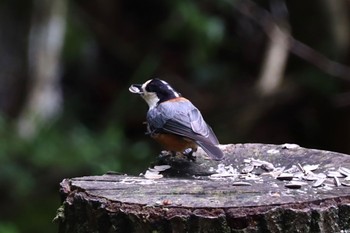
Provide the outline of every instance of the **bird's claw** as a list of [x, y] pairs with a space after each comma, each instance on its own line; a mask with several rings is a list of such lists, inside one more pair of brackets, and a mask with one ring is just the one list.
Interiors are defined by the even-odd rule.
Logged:
[[187, 157], [187, 159], [194, 162], [195, 160], [196, 162], [196, 157], [197, 156], [193, 155], [194, 151], [192, 148], [186, 148], [188, 149], [184, 150], [182, 154], [186, 157]]

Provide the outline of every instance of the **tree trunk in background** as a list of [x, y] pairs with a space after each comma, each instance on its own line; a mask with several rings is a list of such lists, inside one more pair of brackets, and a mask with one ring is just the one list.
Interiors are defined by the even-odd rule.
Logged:
[[286, 66], [287, 65], [290, 46], [289, 37], [290, 36], [289, 31], [290, 26], [288, 20], [288, 13], [287, 8], [284, 2], [280, 1], [271, 1], [271, 11], [275, 21], [276, 21], [276, 24], [271, 24], [270, 27], [271, 27], [269, 35], [270, 40], [267, 46], [267, 50], [262, 65], [261, 73], [259, 78], [257, 87], [260, 95], [267, 96], [272, 94], [277, 91], [281, 84], [282, 83]]
[[31, 1], [12, 1], [1, 1], [0, 8], [0, 54], [1, 52], [0, 61], [0, 111], [2, 116], [13, 117], [17, 116], [21, 108], [24, 97], [25, 80], [27, 79], [27, 68], [26, 64], [27, 44], [27, 36], [29, 28], [30, 10]]
[[60, 56], [64, 38], [66, 22], [66, 11], [67, 5], [66, 1], [58, 0], [36, 0], [33, 5], [31, 26], [29, 31], [28, 52], [29, 79], [27, 88], [28, 94], [22, 111], [18, 120], [18, 132], [21, 136], [26, 138], [34, 136], [37, 130], [40, 126], [53, 120], [61, 110], [62, 98], [60, 83]]
[[334, 45], [333, 49], [335, 49], [337, 54], [339, 54], [340, 63], [344, 58], [349, 48], [350, 38], [350, 29], [349, 22], [350, 16], [349, 14], [346, 0], [333, 1], [331, 0], [323, 0], [326, 12], [327, 11], [330, 22], [330, 27], [332, 35], [334, 41]]

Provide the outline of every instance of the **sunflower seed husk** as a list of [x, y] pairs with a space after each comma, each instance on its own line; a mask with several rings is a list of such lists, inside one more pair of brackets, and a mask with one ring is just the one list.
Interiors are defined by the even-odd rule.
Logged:
[[342, 185], [348, 187], [350, 187], [350, 182], [349, 181], [345, 181], [345, 180], [341, 182]]
[[280, 167], [276, 168], [274, 171], [267, 173], [263, 173], [265, 174], [269, 174], [273, 177], [276, 178], [281, 174], [282, 174], [285, 168], [286, 167]]
[[324, 183], [325, 185], [330, 187], [334, 187], [335, 185], [334, 179], [326, 179]]
[[302, 179], [309, 181], [315, 181], [321, 178], [317, 175], [313, 173], [308, 173], [308, 174], [303, 176]]
[[294, 177], [294, 175], [290, 173], [281, 173], [277, 178], [277, 179], [282, 180], [292, 180]]
[[293, 173], [294, 177], [300, 179], [302, 179], [303, 176], [305, 176], [305, 174], [301, 172], [296, 172], [298, 173]]
[[325, 182], [326, 178], [320, 178], [316, 180], [312, 185], [312, 187], [316, 188], [321, 186], [324, 185], [324, 180]]
[[164, 176], [158, 173], [158, 172], [147, 170], [144, 175], [145, 178], [148, 179], [159, 179], [163, 177]]
[[265, 161], [255, 159], [251, 159], [251, 164], [256, 167], [260, 167]]
[[289, 168], [284, 171], [284, 172], [289, 173], [295, 173], [299, 171], [298, 167], [294, 165], [291, 165], [293, 166]]
[[323, 173], [316, 173], [318, 174], [312, 173], [310, 173], [304, 176], [303, 177], [304, 180], [310, 181], [314, 181], [320, 179], [326, 179], [327, 176]]
[[338, 177], [335, 176], [334, 178], [334, 182], [335, 186], [339, 187], [341, 184], [338, 178]]
[[339, 177], [340, 178], [344, 177], [344, 175], [337, 171], [330, 171], [327, 173], [327, 177], [331, 178], [335, 177]]
[[233, 177], [238, 175], [239, 174], [227, 173], [215, 173], [217, 174], [213, 174], [208, 177], [213, 178], [218, 178], [229, 177]]
[[342, 167], [341, 166], [338, 170], [340, 174], [341, 173], [343, 175], [348, 177], [349, 175], [350, 177], [350, 169]]
[[248, 182], [233, 182], [232, 185], [235, 186], [251, 186], [252, 184]]
[[294, 144], [286, 143], [281, 145], [283, 149], [293, 149], [300, 148], [300, 146], [296, 144]]
[[292, 181], [287, 183], [286, 182], [285, 187], [292, 189], [298, 189], [307, 184], [308, 183], [297, 181]]
[[263, 169], [267, 171], [273, 171], [274, 169], [274, 165], [272, 163], [265, 161], [252, 159], [251, 161], [253, 166], [257, 167], [261, 167]]
[[158, 172], [164, 171], [171, 168], [171, 166], [169, 165], [157, 165], [156, 167], [155, 165], [153, 169], [156, 171], [160, 171]]
[[243, 163], [249, 163], [247, 164], [251, 163], [251, 159], [245, 159], [244, 158]]
[[322, 173], [317, 173], [316, 175], [321, 178], [325, 178], [328, 176], [326, 174]]
[[316, 165], [307, 165], [303, 166], [304, 171], [307, 173], [313, 171], [315, 171], [317, 168], [318, 170], [319, 164], [314, 164]]
[[297, 167], [302, 173], [306, 173], [303, 167], [304, 166], [301, 166], [300, 162], [299, 164], [298, 162]]
[[273, 164], [268, 162], [267, 162], [263, 164], [262, 163], [261, 168], [264, 170], [270, 172], [274, 170], [275, 168]]
[[241, 173], [245, 174], [249, 173], [254, 170], [254, 166], [252, 165], [248, 165], [244, 167], [241, 171]]

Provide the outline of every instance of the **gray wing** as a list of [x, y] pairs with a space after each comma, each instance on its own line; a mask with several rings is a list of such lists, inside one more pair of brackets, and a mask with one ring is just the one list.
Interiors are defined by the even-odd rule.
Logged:
[[207, 125], [198, 109], [189, 101], [184, 101], [180, 102], [166, 102], [162, 103], [152, 110], [150, 110], [147, 117], [150, 124], [151, 129], [156, 131], [161, 132], [171, 133], [183, 136], [189, 138], [193, 140], [206, 151], [208, 155], [214, 159], [221, 159], [223, 155], [221, 151], [217, 146], [219, 143], [217, 138], [212, 130], [210, 126]]
[[210, 142], [215, 145], [219, 144], [218, 140], [211, 128], [204, 120], [201, 114], [197, 108], [194, 108], [190, 111], [185, 113], [175, 114], [172, 118], [167, 120], [163, 126], [163, 130], [172, 133], [178, 134], [192, 139], [196, 141], [199, 140], [204, 140]]

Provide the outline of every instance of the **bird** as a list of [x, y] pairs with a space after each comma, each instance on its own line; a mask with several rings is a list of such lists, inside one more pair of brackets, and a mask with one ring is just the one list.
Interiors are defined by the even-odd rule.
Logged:
[[211, 127], [205, 122], [200, 111], [189, 100], [185, 98], [165, 81], [157, 78], [153, 78], [142, 84], [132, 84], [129, 88], [130, 93], [139, 94], [145, 100], [149, 108], [146, 116], [147, 132], [153, 139], [163, 146], [164, 149], [176, 154], [179, 152], [186, 156], [191, 160], [194, 160], [193, 153], [197, 151], [198, 146], [202, 148], [212, 160], [223, 160], [224, 154], [218, 146], [219, 142]]

